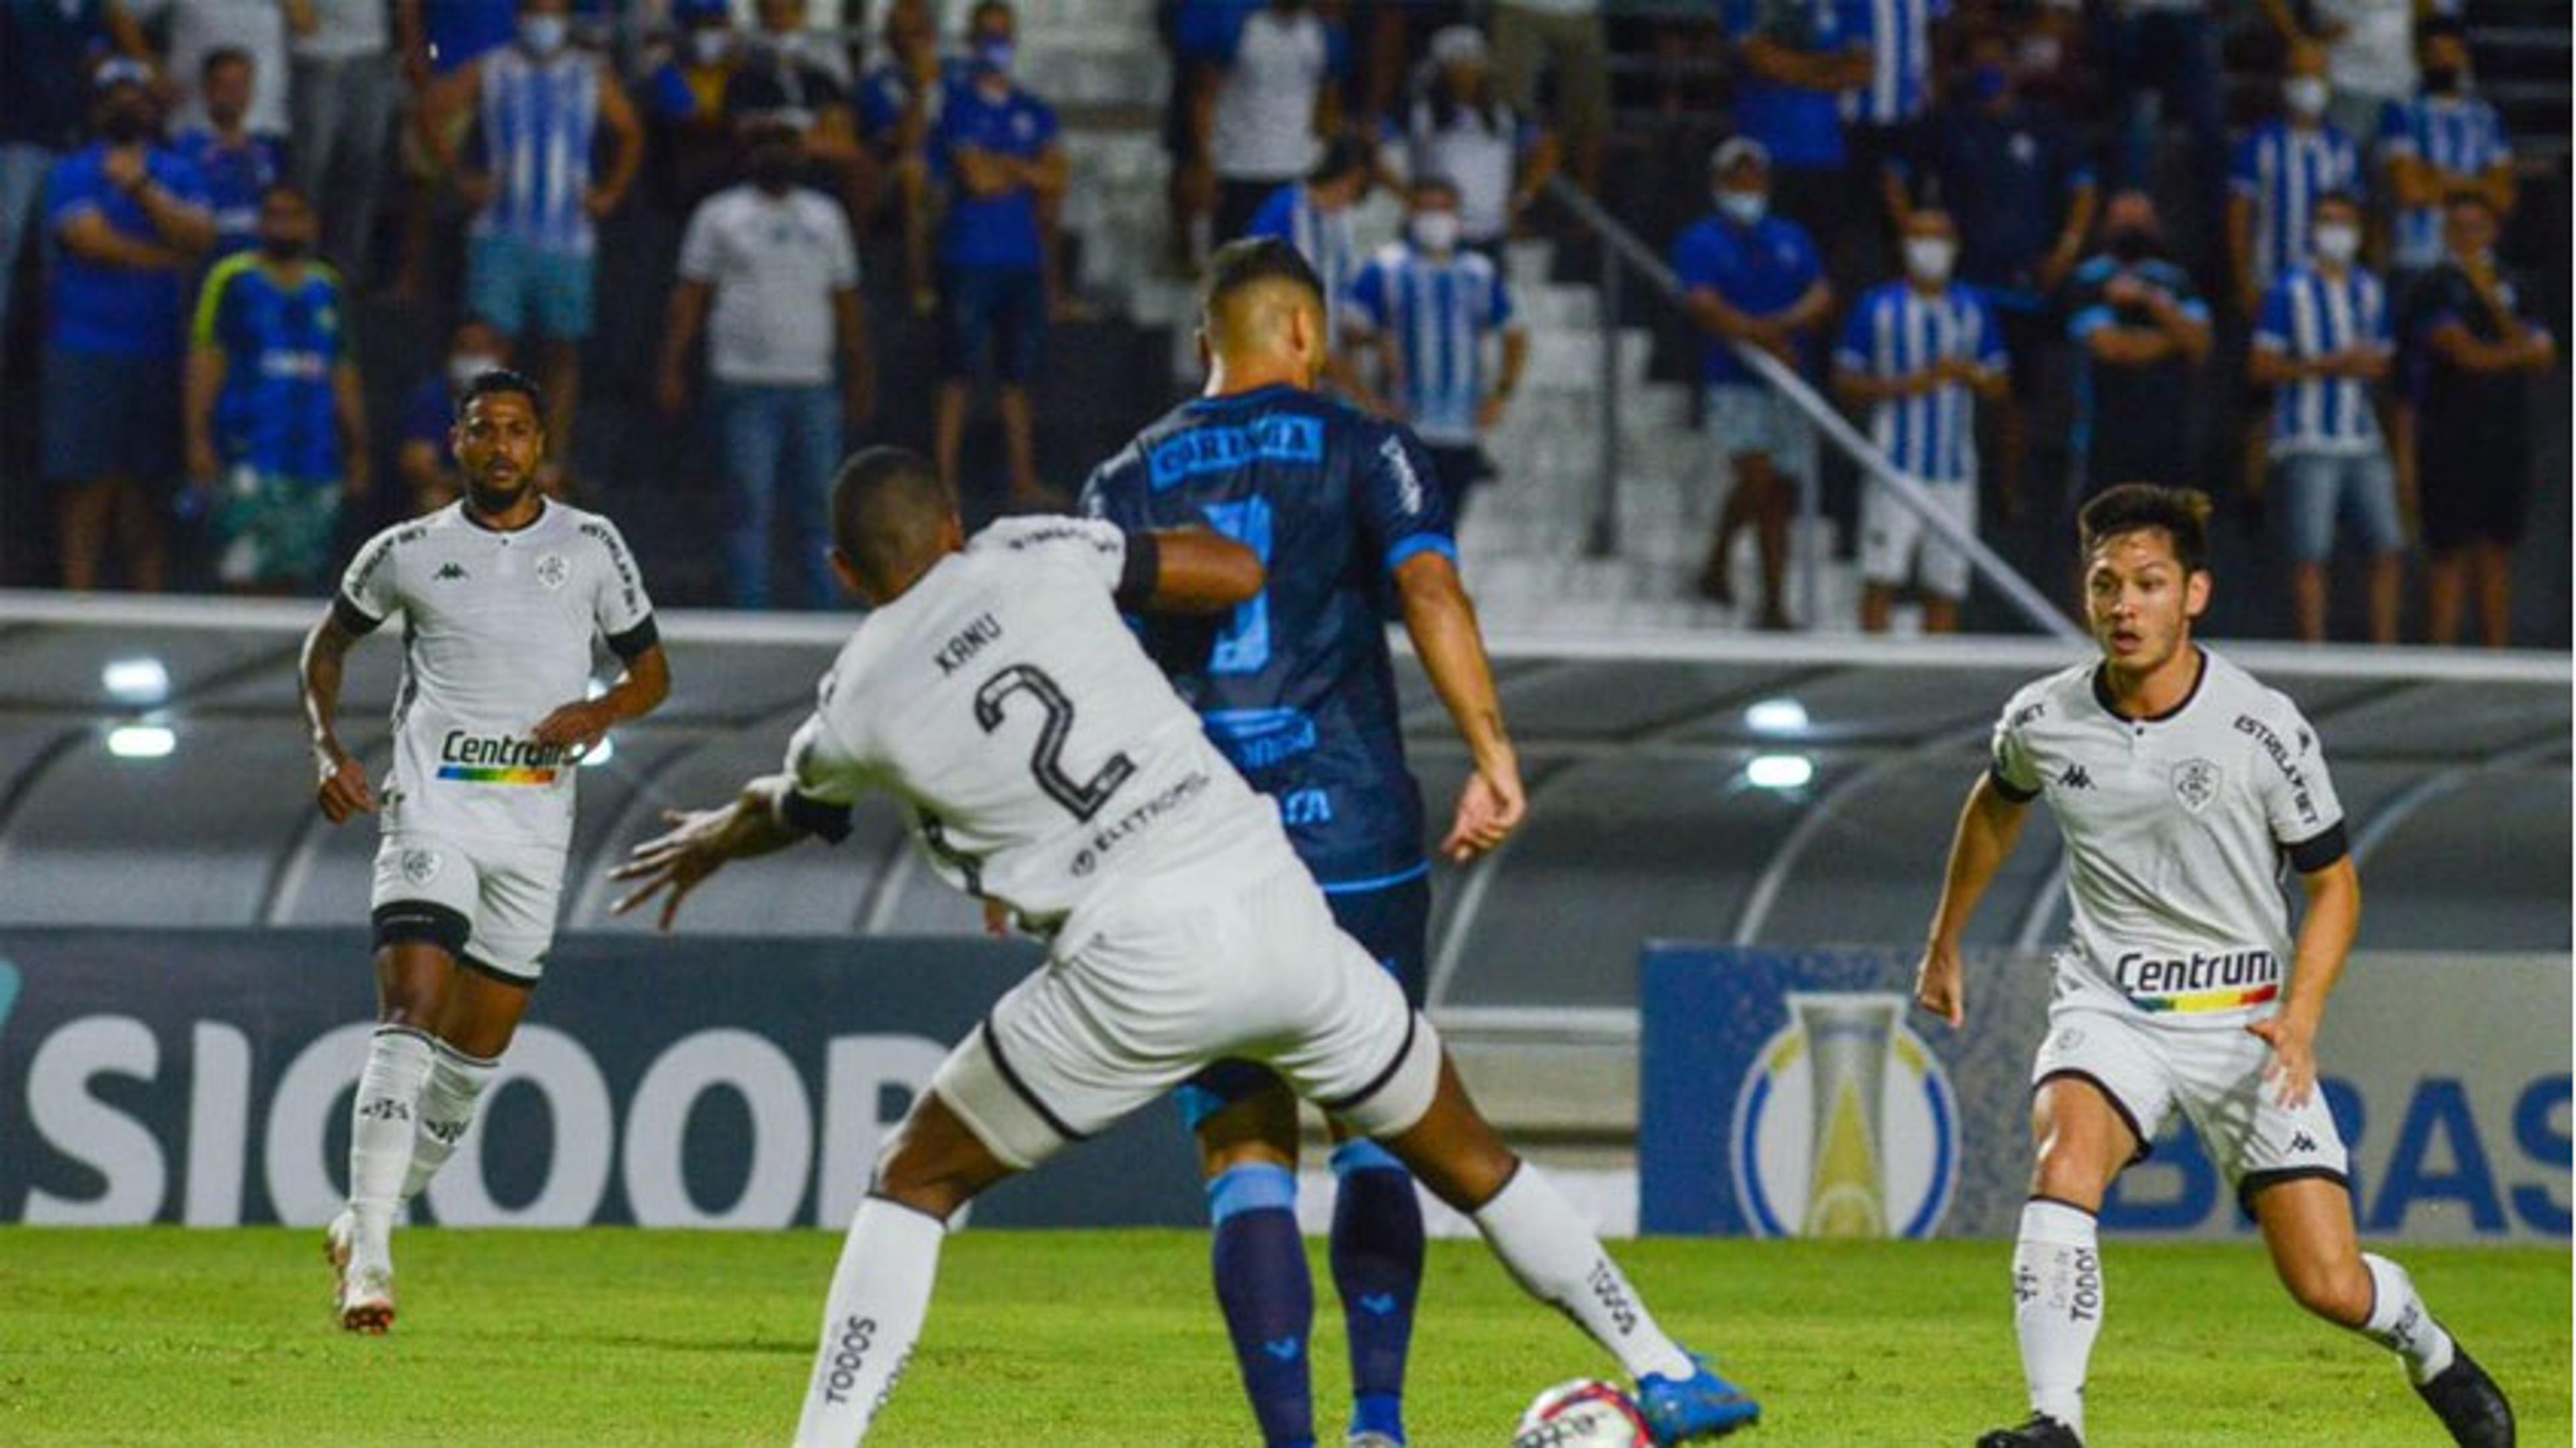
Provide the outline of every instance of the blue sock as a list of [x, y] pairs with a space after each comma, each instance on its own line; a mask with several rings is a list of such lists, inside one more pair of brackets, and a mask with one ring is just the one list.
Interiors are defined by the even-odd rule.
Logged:
[[1425, 1231], [1413, 1180], [1396, 1159], [1374, 1143], [1362, 1140], [1345, 1143], [1331, 1157], [1338, 1188], [1330, 1241], [1332, 1273], [1343, 1307], [1349, 1344], [1354, 1397], [1353, 1432], [1378, 1432], [1403, 1441], [1402, 1392], [1416, 1303], [1424, 1270]]
[[1206, 1186], [1214, 1225], [1212, 1264], [1216, 1292], [1231, 1336], [1240, 1374], [1267, 1448], [1312, 1448], [1314, 1441], [1312, 1396], [1307, 1353], [1313, 1306], [1311, 1277], [1294, 1210], [1295, 1175], [1285, 1167], [1258, 1165], [1229, 1169]]

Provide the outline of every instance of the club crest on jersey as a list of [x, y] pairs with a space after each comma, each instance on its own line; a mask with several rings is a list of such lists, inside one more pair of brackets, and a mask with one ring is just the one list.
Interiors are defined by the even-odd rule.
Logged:
[[534, 565], [534, 576], [549, 590], [561, 590], [570, 579], [570, 561], [561, 553], [550, 552], [541, 556]]
[[404, 850], [399, 860], [399, 868], [405, 880], [415, 886], [425, 885], [438, 875], [443, 860], [436, 850], [417, 848]]
[[2197, 815], [2216, 797], [2222, 777], [2221, 770], [2214, 762], [2204, 759], [2191, 759], [2176, 765], [2172, 773], [2172, 785], [2176, 796], [2190, 813]]

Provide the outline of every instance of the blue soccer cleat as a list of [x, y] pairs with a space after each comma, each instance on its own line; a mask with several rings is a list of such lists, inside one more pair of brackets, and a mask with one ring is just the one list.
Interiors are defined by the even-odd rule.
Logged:
[[1635, 1399], [1658, 1445], [1671, 1445], [1693, 1440], [1715, 1439], [1756, 1423], [1760, 1413], [1759, 1405], [1736, 1386], [1716, 1374], [1705, 1357], [1695, 1353], [1690, 1356], [1697, 1370], [1688, 1378], [1678, 1380], [1653, 1373], [1639, 1379]]

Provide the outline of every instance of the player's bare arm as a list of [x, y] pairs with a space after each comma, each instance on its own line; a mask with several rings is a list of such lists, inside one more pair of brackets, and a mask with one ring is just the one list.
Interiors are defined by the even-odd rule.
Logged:
[[1405, 561], [1395, 572], [1405, 627], [1434, 688], [1470, 752], [1475, 769], [1461, 792], [1452, 825], [1440, 850], [1454, 862], [1465, 862], [1498, 846], [1518, 825], [1526, 812], [1526, 799], [1514, 749], [1507, 732], [1475, 611], [1451, 560], [1436, 551], [1425, 551]]
[[349, 632], [334, 614], [327, 613], [305, 637], [299, 660], [299, 691], [317, 776], [316, 802], [327, 820], [336, 826], [356, 814], [372, 814], [377, 807], [363, 767], [336, 738], [336, 713], [343, 675], [343, 659], [357, 636]]
[[617, 684], [596, 699], [574, 701], [557, 708], [537, 724], [531, 735], [539, 743], [549, 745], [576, 745], [585, 750], [596, 746], [601, 738], [614, 726], [645, 716], [669, 697], [671, 676], [666, 654], [657, 643], [632, 659]]
[[1259, 596], [1266, 585], [1266, 572], [1258, 555], [1240, 543], [1204, 529], [1175, 529], [1132, 536], [1130, 546], [1150, 547], [1155, 565], [1153, 592], [1145, 605], [1153, 611], [1168, 613], [1214, 613], [1232, 609]]
[[610, 879], [638, 882], [635, 889], [612, 905], [612, 914], [624, 915], [666, 892], [657, 927], [667, 933], [673, 928], [680, 905], [694, 888], [730, 861], [773, 853], [806, 837], [807, 831], [789, 822], [787, 801], [793, 782], [783, 774], [752, 779], [725, 805], [697, 811], [666, 811], [663, 818], [673, 828], [634, 847], [626, 861], [610, 870]]
[[1989, 774], [1981, 774], [1963, 807], [1950, 850], [1944, 884], [1925, 951], [1918, 968], [1914, 996], [1917, 1003], [1955, 1028], [1965, 1023], [1964, 973], [1960, 947], [1966, 926], [2000, 868], [2015, 848], [2027, 815], [2027, 805], [2008, 796]]
[[2359, 925], [2362, 890], [2354, 863], [2348, 854], [2322, 870], [2300, 874], [2308, 904], [2296, 942], [2291, 974], [2280, 1013], [2246, 1028], [2271, 1046], [2275, 1057], [2266, 1074], [2286, 1107], [2303, 1106], [2315, 1089], [2318, 1071], [2314, 1045], [2328, 998], [2343, 971]]

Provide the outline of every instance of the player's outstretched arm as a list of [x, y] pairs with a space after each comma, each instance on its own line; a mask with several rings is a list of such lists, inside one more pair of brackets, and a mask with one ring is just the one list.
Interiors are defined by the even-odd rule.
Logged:
[[317, 776], [316, 802], [328, 821], [337, 825], [356, 813], [374, 813], [375, 803], [363, 766], [337, 741], [335, 724], [345, 655], [358, 636], [342, 624], [335, 610], [327, 613], [306, 636], [299, 658], [299, 693]]
[[1415, 553], [1395, 570], [1404, 623], [1428, 677], [1471, 754], [1475, 769], [1462, 791], [1451, 828], [1440, 849], [1454, 861], [1463, 862], [1498, 846], [1518, 825], [1526, 812], [1526, 799], [1514, 749], [1506, 730], [1475, 610], [1450, 559], [1438, 550]]
[[1152, 611], [1167, 613], [1215, 613], [1234, 608], [1259, 596], [1266, 585], [1266, 572], [1258, 555], [1242, 544], [1205, 529], [1178, 529], [1129, 534], [1129, 549], [1149, 554], [1139, 562], [1150, 564], [1151, 591], [1142, 605]]
[[750, 780], [729, 805], [698, 811], [665, 811], [663, 818], [673, 828], [634, 847], [626, 861], [610, 870], [610, 879], [636, 882], [636, 888], [613, 904], [611, 913], [623, 915], [649, 902], [657, 893], [665, 896], [657, 927], [668, 933], [687, 894], [728, 862], [772, 853], [805, 838], [809, 831], [792, 823], [786, 800], [793, 787], [789, 776], [775, 775]]
[[1956, 1028], [1964, 1023], [1965, 999], [1961, 939], [1978, 903], [2015, 847], [2026, 817], [2026, 802], [2014, 800], [2001, 789], [1991, 773], [1981, 774], [1964, 805], [1950, 850], [1943, 889], [1917, 976], [1915, 998], [1918, 1004]]
[[2279, 1091], [2282, 1104], [2294, 1108], [2304, 1104], [2315, 1088], [2317, 1069], [2314, 1046], [2328, 997], [2342, 973], [2357, 932], [2361, 909], [2361, 889], [2355, 864], [2347, 853], [2322, 869], [2300, 875], [2308, 902], [2295, 947], [2290, 980], [2281, 1011], [2272, 1017], [2246, 1027], [2273, 1047], [2274, 1057], [2265, 1074]]

